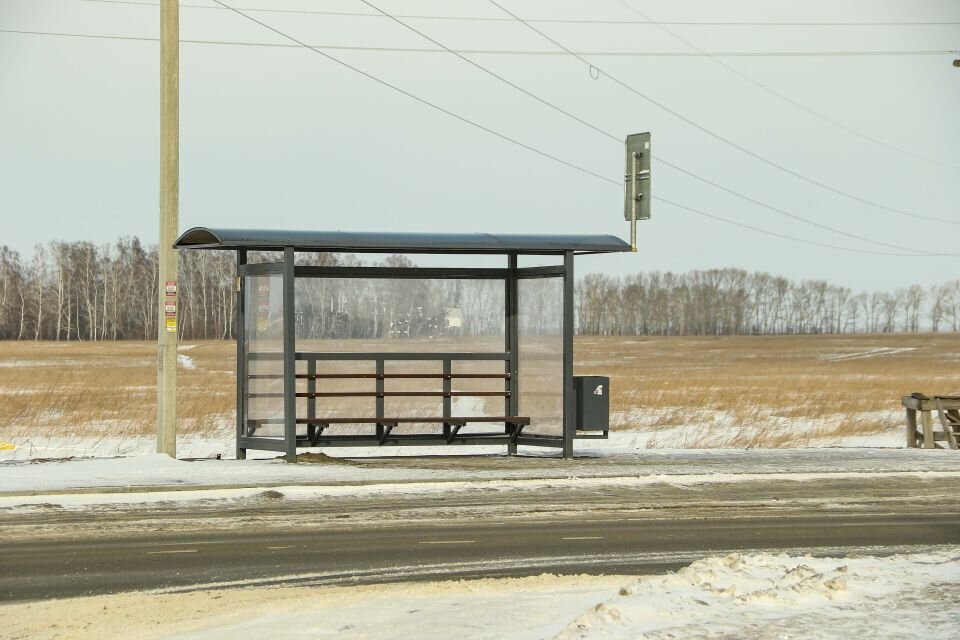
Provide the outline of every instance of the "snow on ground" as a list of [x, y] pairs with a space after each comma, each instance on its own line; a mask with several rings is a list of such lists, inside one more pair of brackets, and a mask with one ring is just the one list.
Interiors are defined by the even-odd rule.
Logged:
[[[664, 485], [687, 487], [709, 484], [728, 484], [742, 482], [769, 482], [784, 481], [805, 482], [856, 478], [860, 480], [899, 478], [905, 481], [960, 481], [960, 470], [953, 471], [878, 472], [760, 473], [657, 474], [629, 477], [519, 478], [507, 480], [480, 480], [462, 481], [442, 480], [434, 474], [434, 481], [371, 482], [366, 478], [361, 480], [356, 473], [342, 474], [334, 479], [327, 476], [327, 484], [314, 484], [317, 476], [310, 476], [310, 485], [269, 485], [286, 500], [314, 500], [332, 496], [381, 497], [393, 495], [444, 495], [482, 491], [497, 491], [553, 489], [602, 489]], [[6, 495], [0, 490], [0, 510], [40, 508], [50, 509], [51, 495], [55, 494], [57, 508], [80, 508], [92, 506], [150, 503], [166, 503], [197, 501], [254, 499], [261, 495], [264, 485], [210, 488], [196, 488], [192, 490], [144, 490], [148, 487], [130, 486], [123, 492], [90, 492], [57, 494], [55, 489], [31, 488], [31, 495], [22, 495], [15, 491]]]
[[705, 409], [688, 409], [680, 411], [675, 407], [638, 408], [611, 413], [611, 424], [617, 427], [617, 433], [631, 434], [636, 446], [648, 448], [669, 448], [754, 447], [770, 446], [791, 447], [903, 447], [905, 440], [903, 411], [888, 410], [850, 414], [840, 413], [819, 415], [815, 417], [800, 417], [779, 415], [768, 409], [757, 409], [757, 414], [744, 425], [743, 418], [730, 412]]
[[639, 577], [541, 576], [515, 579], [435, 582], [327, 588], [239, 589], [185, 593], [143, 592], [0, 606], [5, 632], [14, 637], [49, 638], [166, 638], [172, 640], [220, 640], [268, 638], [272, 640], [393, 638], [491, 640], [745, 639], [749, 640], [798, 638], [828, 640], [922, 638], [926, 640], [955, 639], [960, 620], [954, 596], [960, 587], [960, 547], [948, 546], [910, 554], [819, 557], [770, 553], [738, 553], [701, 559], [674, 573]]
[[[903, 448], [905, 440], [904, 428], [897, 423], [900, 413], [880, 412], [875, 415], [865, 415], [862, 419], [897, 425], [879, 433], [840, 435], [825, 430], [831, 419], [803, 420], [792, 418], [771, 418], [765, 425], [749, 428], [739, 427], [726, 416], [703, 416], [689, 424], [669, 427], [612, 431], [608, 440], [579, 441], [575, 443], [575, 452], [593, 455], [636, 452], [652, 450], [736, 448], [764, 446], [765, 437], [775, 442], [780, 432], [803, 435], [794, 445], [814, 448], [840, 447]], [[47, 435], [10, 437], [0, 440], [8, 448], [0, 448], [0, 461], [76, 457], [106, 457], [150, 454], [155, 451], [155, 436], [106, 436], [102, 428], [97, 430], [100, 435], [51, 436]], [[178, 458], [233, 458], [235, 454], [235, 434], [232, 421], [224, 418], [206, 432], [185, 434], [178, 437]], [[355, 457], [373, 456], [470, 455], [496, 454], [505, 451], [503, 446], [445, 447], [384, 447], [327, 449], [332, 455]], [[639, 416], [612, 416], [614, 422], [635, 422]], [[536, 449], [531, 455], [555, 455], [554, 450]], [[252, 456], [267, 457], [275, 454], [253, 451]]]
[[953, 639], [960, 629], [960, 611], [956, 607], [955, 593], [960, 586], [960, 547], [949, 547], [938, 553], [876, 557], [819, 558], [766, 554], [736, 554], [702, 559], [673, 574], [643, 578], [574, 620], [556, 639], [713, 638], [898, 638]]
[[869, 358], [889, 356], [914, 351], [918, 348], [914, 347], [900, 347], [898, 348], [886, 347], [844, 353], [832, 354], [827, 354], [820, 356], [820, 360], [831, 361], [856, 360]]
[[[688, 486], [700, 484], [794, 480], [798, 482], [846, 478], [903, 477], [905, 481], [933, 479], [955, 482], [960, 479], [960, 456], [948, 451], [901, 450], [801, 449], [791, 450], [645, 450], [620, 453], [593, 450], [576, 460], [482, 456], [464, 459], [432, 456], [386, 461], [364, 458], [292, 465], [278, 459], [254, 460], [174, 460], [162, 454], [107, 459], [95, 458], [54, 461], [26, 461], [0, 462], [0, 508], [46, 501], [42, 497], [53, 493], [82, 493], [57, 499], [63, 506], [101, 503], [238, 498], [248, 497], [259, 488], [274, 487], [292, 499], [304, 492], [303, 499], [318, 495], [405, 492], [504, 490], [519, 482], [527, 489], [539, 482], [551, 487], [596, 485], [601, 486], [665, 484]], [[97, 497], [97, 492], [111, 495]]]

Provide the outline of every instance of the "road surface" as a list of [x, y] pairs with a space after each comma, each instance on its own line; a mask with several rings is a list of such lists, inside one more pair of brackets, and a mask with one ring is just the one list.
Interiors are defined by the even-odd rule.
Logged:
[[316, 585], [556, 573], [650, 573], [677, 568], [704, 555], [727, 551], [772, 549], [831, 554], [960, 543], [960, 498], [952, 480], [906, 478], [895, 475], [860, 478], [845, 476], [807, 481], [714, 482], [689, 486], [633, 484], [628, 480], [584, 486], [526, 487], [522, 481], [492, 489], [327, 496], [293, 500], [273, 490], [249, 498], [110, 505], [66, 509], [56, 503], [0, 510], [0, 534], [4, 541], [0, 564], [0, 600], [10, 602], [149, 589], [186, 590], [249, 585]]

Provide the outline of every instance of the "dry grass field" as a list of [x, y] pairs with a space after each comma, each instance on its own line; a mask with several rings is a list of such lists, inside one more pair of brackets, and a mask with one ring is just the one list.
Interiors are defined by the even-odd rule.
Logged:
[[[576, 374], [611, 375], [613, 429], [640, 431], [647, 435], [646, 446], [768, 446], [803, 446], [818, 440], [892, 433], [902, 422], [899, 396], [915, 391], [931, 393], [960, 393], [960, 379], [953, 368], [960, 360], [960, 335], [948, 334], [685, 338], [585, 337], [576, 339]], [[0, 441], [40, 437], [126, 437], [153, 433], [155, 385], [155, 345], [142, 342], [66, 343], [2, 342], [0, 346]], [[186, 434], [223, 433], [231, 428], [235, 398], [234, 375], [235, 343], [210, 341], [184, 345], [179, 377], [179, 431]]]

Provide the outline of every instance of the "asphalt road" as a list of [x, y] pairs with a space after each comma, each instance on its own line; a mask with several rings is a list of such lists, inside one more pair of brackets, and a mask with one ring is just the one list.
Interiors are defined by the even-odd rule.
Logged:
[[762, 482], [683, 487], [661, 486], [524, 489], [383, 497], [338, 496], [314, 500], [291, 500], [271, 493], [251, 500], [62, 509], [55, 504], [0, 513], [0, 600], [8, 602], [148, 589], [186, 590], [246, 585], [374, 583], [388, 581], [562, 573], [647, 573], [674, 569], [706, 554], [739, 550], [788, 549], [795, 552], [842, 553], [867, 547], [960, 544], [960, 498], [942, 482], [875, 478], [869, 481], [842, 479], [817, 482]]

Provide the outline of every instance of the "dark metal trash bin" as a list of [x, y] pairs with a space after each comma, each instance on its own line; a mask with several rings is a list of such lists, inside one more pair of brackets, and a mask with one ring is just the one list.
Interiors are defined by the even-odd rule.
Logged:
[[609, 431], [609, 377], [599, 376], [576, 376], [573, 378], [574, 384], [574, 393], [576, 408], [576, 429], [584, 431]]

